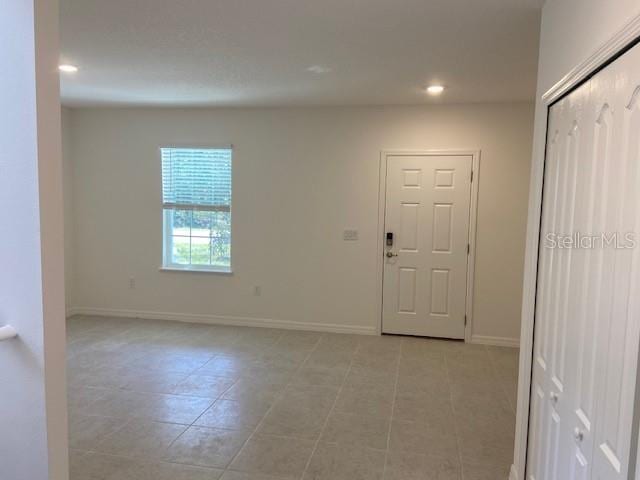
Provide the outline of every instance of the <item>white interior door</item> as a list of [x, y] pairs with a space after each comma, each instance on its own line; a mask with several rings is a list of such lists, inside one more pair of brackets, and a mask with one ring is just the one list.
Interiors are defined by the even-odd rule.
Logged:
[[[640, 47], [635, 47], [550, 109], [549, 119], [542, 228], [537, 298], [529, 447], [527, 478], [533, 480], [620, 480], [628, 478], [633, 432], [640, 323], [639, 291], [640, 287], [640, 136]], [[567, 248], [559, 248], [557, 235], [569, 235], [572, 239]], [[606, 244], [608, 239], [618, 243]]]
[[464, 339], [471, 187], [472, 155], [423, 154], [419, 155], [387, 155], [383, 300], [383, 333], [390, 333], [459, 339]]

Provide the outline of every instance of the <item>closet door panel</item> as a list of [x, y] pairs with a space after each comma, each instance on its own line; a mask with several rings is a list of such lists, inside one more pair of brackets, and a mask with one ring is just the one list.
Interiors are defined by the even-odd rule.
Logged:
[[639, 153], [640, 137], [640, 107], [637, 102], [640, 89], [640, 50], [636, 47], [613, 64], [615, 68], [607, 72], [600, 83], [594, 83], [593, 88], [600, 104], [605, 102], [610, 106], [612, 123], [611, 144], [606, 161], [610, 168], [610, 206], [606, 222], [608, 231], [616, 234], [616, 248], [605, 248], [603, 283], [608, 280], [608, 288], [603, 290], [608, 296], [603, 299], [598, 312], [599, 320], [603, 325], [598, 354], [600, 376], [599, 383], [594, 456], [596, 479], [618, 480], [627, 479], [632, 441], [633, 409], [636, 387], [640, 314], [637, 298], [639, 294], [638, 274], [640, 267], [639, 248], [630, 248], [637, 239], [637, 231], [640, 224], [640, 157]]
[[529, 453], [526, 477], [530, 480], [622, 480], [628, 477], [634, 418], [634, 406], [640, 337], [640, 139], [640, 47], [635, 47], [556, 104], [549, 111], [548, 140], [546, 156], [536, 308]]

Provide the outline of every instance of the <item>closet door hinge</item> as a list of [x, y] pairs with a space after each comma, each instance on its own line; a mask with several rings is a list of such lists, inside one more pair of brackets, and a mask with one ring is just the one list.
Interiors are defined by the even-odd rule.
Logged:
[[464, 325], [466, 328], [467, 324], [467, 316], [465, 313], [464, 320]]
[[473, 175], [474, 177], [473, 172], [473, 170], [471, 170], [471, 172], [470, 179], [472, 183], [473, 181]]

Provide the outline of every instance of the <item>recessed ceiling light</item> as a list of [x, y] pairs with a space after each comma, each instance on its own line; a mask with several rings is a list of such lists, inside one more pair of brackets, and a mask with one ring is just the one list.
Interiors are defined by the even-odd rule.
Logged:
[[427, 88], [427, 92], [431, 95], [439, 95], [444, 92], [444, 87], [441, 85], [432, 85]]
[[74, 65], [68, 64], [62, 64], [58, 67], [60, 72], [69, 73], [74, 73], [78, 71], [78, 67]]
[[317, 74], [323, 74], [331, 72], [332, 70], [331, 68], [326, 66], [320, 65], [313, 65], [307, 68], [308, 73], [309, 72]]

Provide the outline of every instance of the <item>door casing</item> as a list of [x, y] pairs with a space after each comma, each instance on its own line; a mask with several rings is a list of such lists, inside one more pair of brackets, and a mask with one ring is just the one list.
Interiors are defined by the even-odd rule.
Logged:
[[389, 156], [443, 156], [450, 155], [461, 156], [472, 156], [472, 175], [469, 220], [468, 242], [470, 246], [467, 265], [467, 286], [465, 308], [466, 321], [465, 332], [465, 342], [471, 342], [473, 333], [473, 304], [476, 238], [479, 175], [480, 157], [481, 151], [477, 149], [457, 149], [455, 150], [383, 150], [380, 155], [379, 168], [378, 217], [377, 264], [377, 278], [378, 294], [377, 313], [378, 319], [377, 332], [380, 336], [382, 332], [383, 308], [384, 248], [385, 218], [387, 178], [387, 160]]

